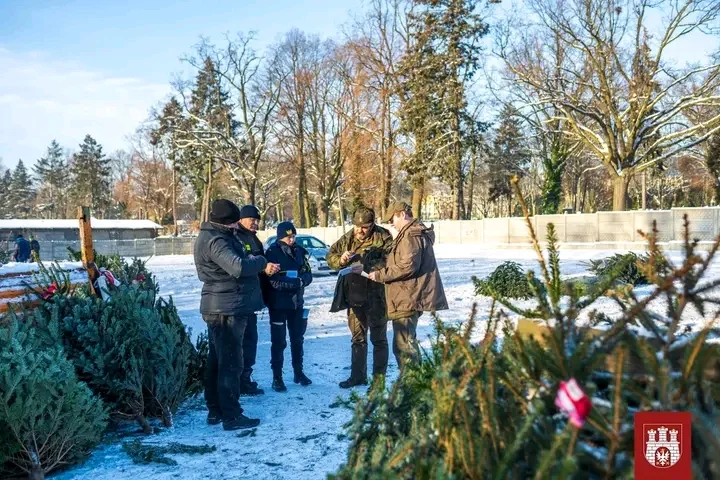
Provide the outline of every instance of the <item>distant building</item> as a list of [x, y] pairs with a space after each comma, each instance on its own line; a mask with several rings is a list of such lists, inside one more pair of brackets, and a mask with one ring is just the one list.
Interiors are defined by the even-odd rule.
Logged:
[[[19, 232], [26, 236], [33, 234], [40, 242], [47, 241], [79, 241], [79, 221], [75, 219], [6, 219], [0, 221], [0, 241], [14, 240]], [[91, 222], [93, 234], [93, 240], [127, 240], [156, 238], [163, 227], [149, 220], [105, 220], [92, 218]]]

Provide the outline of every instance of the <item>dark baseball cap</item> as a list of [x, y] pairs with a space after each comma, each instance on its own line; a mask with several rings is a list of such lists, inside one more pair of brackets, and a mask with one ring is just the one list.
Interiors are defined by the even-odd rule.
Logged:
[[386, 213], [382, 220], [385, 223], [389, 223], [392, 219], [395, 214], [403, 211], [410, 212], [412, 207], [405, 202], [399, 201], [401, 202], [395, 202], [390, 205], [386, 211]]
[[375, 212], [373, 209], [365, 207], [359, 207], [355, 212], [353, 216], [353, 224], [357, 226], [367, 226], [371, 225], [375, 223]]

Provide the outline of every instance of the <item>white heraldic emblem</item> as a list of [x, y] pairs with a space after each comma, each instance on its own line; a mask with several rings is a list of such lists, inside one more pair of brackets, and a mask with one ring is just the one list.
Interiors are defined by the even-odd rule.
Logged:
[[682, 424], [676, 424], [658, 425], [654, 424], [643, 424], [644, 438], [644, 447], [645, 457], [649, 464], [658, 468], [669, 468], [676, 464], [681, 458], [680, 440], [682, 437]]

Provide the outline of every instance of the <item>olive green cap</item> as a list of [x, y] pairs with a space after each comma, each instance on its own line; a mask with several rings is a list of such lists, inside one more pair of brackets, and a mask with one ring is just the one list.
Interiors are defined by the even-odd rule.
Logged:
[[412, 207], [405, 202], [399, 201], [401, 202], [395, 202], [390, 205], [386, 211], [386, 213], [382, 220], [385, 223], [389, 223], [392, 219], [395, 214], [403, 211], [410, 212]]

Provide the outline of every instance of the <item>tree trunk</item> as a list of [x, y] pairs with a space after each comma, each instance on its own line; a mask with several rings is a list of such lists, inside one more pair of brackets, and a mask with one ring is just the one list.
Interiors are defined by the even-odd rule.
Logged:
[[421, 179], [413, 185], [412, 204], [412, 210], [415, 218], [422, 218], [422, 204], [424, 197], [425, 180]]
[[464, 218], [464, 177], [462, 167], [461, 151], [459, 147], [457, 147], [453, 164], [453, 168], [455, 171], [454, 183], [453, 187], [454, 199], [452, 210], [452, 220], [460, 220]]
[[613, 211], [624, 211], [627, 209], [628, 199], [627, 197], [628, 193], [628, 187], [631, 176], [628, 172], [621, 176], [615, 175], [612, 180], [613, 192]]
[[392, 110], [389, 104], [390, 101], [388, 96], [388, 105], [386, 109], [388, 134], [387, 141], [387, 146], [385, 150], [385, 156], [382, 160], [385, 164], [384, 175], [381, 179], [382, 185], [381, 212], [384, 216], [388, 207], [389, 207], [392, 187], [393, 162], [394, 142], [394, 133], [392, 125]]
[[642, 185], [641, 192], [642, 190], [641, 206], [642, 210], [646, 210], [647, 208], [647, 203], [646, 205], [647, 197], [647, 182], [646, 178], [647, 176], [647, 172], [643, 170], [642, 175]]
[[298, 228], [307, 228], [308, 219], [309, 213], [306, 207], [306, 178], [304, 162], [301, 158], [299, 169], [298, 196]]
[[136, 419], [138, 423], [141, 427], [143, 431], [144, 434], [151, 434], [153, 433], [153, 429], [152, 427], [147, 420], [142, 414], [137, 414]]
[[176, 198], [177, 190], [177, 174], [175, 161], [173, 153], [172, 170], [172, 205], [173, 227], [173, 236], [177, 237], [178, 235], [177, 208], [177, 196]]
[[324, 199], [322, 199], [319, 206], [320, 214], [320, 226], [324, 228], [328, 228], [329, 218], [330, 204]]
[[468, 179], [468, 190], [467, 194], [468, 196], [467, 205], [465, 213], [465, 219], [472, 219], [474, 206], [473, 204], [474, 190], [474, 186], [476, 166], [476, 155], [473, 153], [471, 157], [471, 164]]
[[44, 472], [41, 466], [34, 465], [29, 473], [28, 478], [30, 480], [44, 480], [45, 478]]
[[345, 215], [342, 197], [339, 185], [337, 188], [338, 217], [338, 224], [342, 227], [343, 235], [345, 232]]

